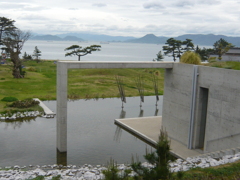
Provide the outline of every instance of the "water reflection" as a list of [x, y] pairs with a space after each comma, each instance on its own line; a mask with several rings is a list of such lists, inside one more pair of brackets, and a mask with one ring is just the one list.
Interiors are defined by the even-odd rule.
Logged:
[[116, 126], [115, 134], [114, 137], [114, 141], [119, 142], [120, 142], [122, 131], [122, 129], [118, 126]]
[[121, 110], [119, 118], [122, 119], [126, 117], [126, 111], [123, 110], [123, 107], [122, 110]]
[[154, 116], [158, 116], [158, 111], [160, 110], [156, 107], [155, 111]]
[[61, 152], [57, 150], [59, 149], [55, 150], [58, 152], [56, 152], [57, 156], [56, 158], [57, 160], [57, 164], [60, 165], [67, 166], [67, 152]]
[[[56, 162], [59, 164], [73, 164], [77, 165], [90, 164], [94, 165], [106, 163], [109, 159], [111, 157], [119, 163], [125, 163], [130, 161], [133, 154], [137, 154], [144, 160], [143, 156], [145, 153], [146, 144], [124, 130], [118, 128], [114, 125], [113, 120], [119, 118], [134, 118], [140, 116], [153, 116], [155, 114], [161, 115], [161, 105], [159, 105], [159, 111], [156, 113], [155, 97], [151, 96], [152, 97], [145, 97], [144, 107], [141, 108], [144, 112], [139, 109], [139, 97], [129, 97], [129, 101], [124, 105], [124, 109], [122, 109], [120, 104], [121, 100], [118, 98], [110, 98], [84, 101], [86, 100], [68, 101], [68, 149], [67, 154], [58, 153], [56, 150], [56, 118], [48, 119], [41, 117], [27, 119], [23, 119], [18, 121], [12, 121], [0, 122], [0, 143], [1, 147], [0, 156], [0, 166], [22, 165], [40, 165], [55, 164]], [[43, 103], [56, 113], [56, 101], [46, 101]]]
[[35, 121], [36, 119], [36, 117], [26, 117], [28, 118], [23, 118], [11, 120], [6, 120], [1, 122], [0, 120], [0, 123], [4, 123], [5, 126], [4, 129], [5, 130], [9, 128], [14, 128], [12, 129], [21, 128], [21, 126], [25, 123], [29, 124], [32, 122], [30, 121]]
[[140, 108], [140, 111], [138, 117], [143, 117], [144, 113], [144, 110]]

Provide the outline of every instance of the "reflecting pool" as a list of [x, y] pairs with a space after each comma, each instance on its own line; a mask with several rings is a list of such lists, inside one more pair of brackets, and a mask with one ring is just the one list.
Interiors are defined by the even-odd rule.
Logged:
[[[67, 157], [65, 161], [69, 164], [79, 165], [88, 164], [96, 165], [99, 164], [106, 164], [111, 158], [120, 163], [131, 163], [132, 156], [138, 156], [140, 161], [144, 160], [143, 156], [146, 152], [146, 148], [151, 148], [151, 147], [127, 132], [121, 129], [114, 124], [114, 119], [123, 118], [141, 117], [161, 115], [162, 111], [162, 97], [161, 95], [156, 109], [156, 98], [153, 96], [147, 96], [140, 109], [140, 97], [127, 97], [127, 102], [122, 110], [122, 104], [120, 98], [113, 98], [70, 101], [68, 103], [68, 146]], [[35, 118], [16, 121], [0, 121], [0, 166], [25, 165], [51, 165], [59, 162], [56, 149], [56, 118], [52, 118], [48, 119], [40, 117]], [[56, 113], [56, 101], [45, 101], [44, 103], [52, 110]]]

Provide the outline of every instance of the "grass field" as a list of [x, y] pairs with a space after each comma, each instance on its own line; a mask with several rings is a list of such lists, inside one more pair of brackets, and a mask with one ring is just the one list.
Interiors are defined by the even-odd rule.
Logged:
[[[100, 98], [113, 97], [118, 97], [119, 95], [118, 88], [116, 83], [115, 76], [117, 75], [122, 77], [124, 83], [124, 87], [126, 96], [139, 96], [135, 81], [138, 76], [142, 76], [144, 83], [144, 91], [146, 96], [150, 95], [154, 95], [154, 91], [152, 79], [153, 75], [157, 77], [159, 86], [159, 94], [163, 94], [163, 85], [164, 69], [72, 69], [68, 71], [68, 97], [71, 99]], [[25, 67], [24, 69], [26, 72], [25, 78], [19, 79], [14, 79], [12, 76], [10, 67], [7, 65], [0, 65], [0, 100], [4, 97], [12, 96], [17, 98], [21, 100], [28, 98], [38, 98], [42, 100], [56, 100], [56, 64], [54, 64], [54, 61], [44, 61], [37, 63], [34, 61], [28, 61], [24, 63]], [[3, 111], [7, 103], [0, 101], [0, 112]]]

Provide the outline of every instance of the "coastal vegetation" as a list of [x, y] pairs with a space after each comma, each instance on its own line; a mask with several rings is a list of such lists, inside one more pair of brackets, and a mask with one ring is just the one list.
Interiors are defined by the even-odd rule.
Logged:
[[[80, 99], [116, 97], [120, 97], [115, 77], [115, 75], [121, 76], [124, 81], [125, 96], [138, 96], [138, 92], [135, 81], [140, 74], [143, 77], [144, 85], [144, 96], [155, 95], [152, 79], [152, 74], [157, 78], [159, 87], [159, 94], [163, 95], [163, 89], [164, 69], [72, 69], [68, 71], [68, 99]], [[38, 98], [42, 100], [56, 100], [56, 62], [44, 60], [38, 63], [34, 61], [24, 61], [24, 71], [26, 71], [25, 78], [17, 79], [12, 77], [10, 67], [6, 64], [0, 65], [0, 99], [13, 96], [20, 100], [31, 98]], [[6, 101], [0, 101], [0, 112], [5, 110], [6, 106]]]

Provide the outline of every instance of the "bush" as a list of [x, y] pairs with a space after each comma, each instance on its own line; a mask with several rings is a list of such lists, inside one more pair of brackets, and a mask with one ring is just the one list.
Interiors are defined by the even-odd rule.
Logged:
[[3, 97], [5, 98], [1, 99], [1, 101], [9, 102], [13, 102], [19, 100], [15, 97]]
[[9, 107], [22, 108], [28, 108], [39, 104], [39, 101], [36, 101], [32, 99], [27, 99], [20, 101], [16, 101], [9, 105]]
[[164, 179], [168, 179], [172, 176], [172, 172], [170, 171], [169, 162], [173, 160], [173, 158], [170, 153], [170, 141], [168, 138], [167, 132], [163, 130], [160, 131], [159, 139], [156, 146], [156, 152], [148, 153], [144, 156], [148, 163], [152, 165], [152, 168], [149, 168], [142, 165], [141, 162], [133, 162], [131, 166], [133, 170], [136, 174], [135, 179], [154, 180]]
[[26, 69], [29, 71], [34, 72], [38, 71], [35, 69], [37, 68], [31, 67], [30, 67]]
[[201, 59], [199, 55], [200, 54], [198, 54], [194, 52], [188, 51], [186, 52], [181, 56], [180, 61], [182, 63], [193, 64], [197, 65], [201, 64]]

